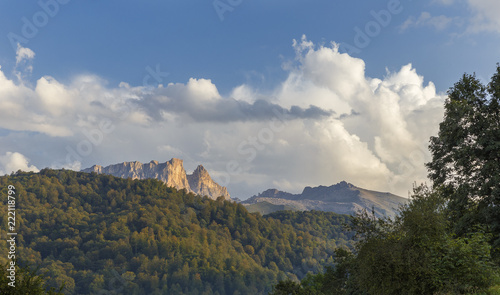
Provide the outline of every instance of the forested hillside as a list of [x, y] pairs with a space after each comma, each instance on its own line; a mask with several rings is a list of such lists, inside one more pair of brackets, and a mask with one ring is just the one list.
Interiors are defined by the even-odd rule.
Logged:
[[[57, 286], [65, 283], [64, 294], [71, 294], [267, 294], [278, 280], [303, 278], [308, 271], [315, 273], [323, 271], [323, 266], [332, 263], [332, 255], [336, 247], [351, 247], [350, 235], [344, 233], [343, 224], [350, 220], [347, 216], [323, 212], [282, 212], [263, 217], [259, 213], [250, 214], [242, 205], [220, 199], [213, 200], [170, 188], [157, 180], [138, 180], [122, 179], [107, 175], [101, 175], [62, 170], [43, 169], [40, 173], [18, 173], [0, 178], [0, 188], [5, 196], [8, 184], [16, 187], [16, 217], [18, 237], [18, 258], [32, 265], [40, 264], [40, 272], [46, 272], [49, 285]], [[1, 235], [6, 236], [7, 227], [6, 198], [3, 198]], [[0, 247], [7, 250], [6, 240], [1, 240]], [[5, 255], [0, 257], [0, 263], [5, 264]]]

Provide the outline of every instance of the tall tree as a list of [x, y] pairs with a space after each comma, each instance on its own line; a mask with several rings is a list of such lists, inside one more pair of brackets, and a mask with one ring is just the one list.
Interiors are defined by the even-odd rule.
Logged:
[[435, 188], [440, 187], [447, 198], [450, 216], [457, 234], [463, 235], [474, 230], [477, 225], [486, 226], [494, 235], [493, 247], [500, 249], [500, 65], [497, 64], [497, 69], [488, 85], [484, 85], [473, 75], [464, 74], [461, 80], [454, 85], [448, 92], [448, 97], [445, 103], [445, 114], [437, 137], [432, 137], [429, 146], [432, 156], [432, 161], [426, 164], [429, 171], [429, 176]]

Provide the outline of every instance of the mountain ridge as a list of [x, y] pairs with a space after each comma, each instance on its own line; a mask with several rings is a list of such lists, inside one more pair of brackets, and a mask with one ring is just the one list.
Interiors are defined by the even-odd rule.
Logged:
[[231, 198], [226, 188], [213, 181], [208, 172], [201, 164], [194, 170], [192, 174], [187, 174], [183, 166], [183, 160], [174, 158], [164, 163], [153, 160], [148, 163], [143, 163], [136, 161], [114, 164], [104, 167], [100, 165], [95, 165], [80, 171], [88, 173], [94, 172], [98, 174], [107, 174], [122, 178], [143, 179], [154, 178], [162, 181], [168, 186], [178, 189], [185, 189], [190, 192], [203, 196], [207, 196], [216, 200], [219, 196], [223, 196], [227, 201]]
[[266, 202], [274, 205], [278, 208], [283, 205], [294, 210], [303, 211], [315, 210], [333, 212], [340, 214], [354, 214], [365, 209], [369, 211], [373, 209], [376, 216], [396, 216], [399, 205], [404, 204], [409, 200], [387, 192], [379, 192], [358, 187], [352, 184], [343, 181], [330, 186], [320, 186], [314, 187], [306, 186], [300, 194], [293, 194], [275, 189], [269, 189], [251, 197], [241, 203], [251, 210], [253, 208], [260, 208], [254, 204]]

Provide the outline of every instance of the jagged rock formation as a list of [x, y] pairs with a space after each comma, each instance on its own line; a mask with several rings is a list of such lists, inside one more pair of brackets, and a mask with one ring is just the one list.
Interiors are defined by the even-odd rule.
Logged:
[[187, 180], [191, 189], [198, 194], [204, 196], [204, 195], [217, 197], [222, 195], [227, 199], [229, 199], [229, 195], [226, 188], [221, 186], [213, 181], [210, 176], [207, 170], [200, 164], [191, 175], [187, 175]]
[[185, 189], [190, 192], [203, 196], [207, 196], [213, 199], [223, 195], [225, 199], [229, 200], [230, 196], [225, 187], [221, 186], [212, 180], [207, 170], [200, 164], [191, 175], [187, 175], [183, 165], [183, 161], [179, 159], [174, 158], [164, 163], [160, 163], [157, 161], [152, 161], [146, 164], [141, 163], [136, 161], [132, 162], [126, 162], [105, 167], [99, 165], [95, 165], [81, 171], [89, 173], [94, 172], [101, 174], [107, 174], [123, 178], [141, 179], [154, 178], [162, 181], [168, 186], [178, 189]]
[[273, 189], [269, 189], [242, 202], [249, 210], [252, 208], [260, 208], [254, 204], [262, 203], [269, 210], [269, 203], [275, 205], [285, 206], [294, 210], [310, 210], [329, 211], [341, 214], [353, 214], [364, 209], [370, 211], [374, 209], [376, 216], [394, 216], [400, 204], [405, 204], [408, 200], [393, 194], [373, 191], [357, 187], [344, 181], [335, 185], [329, 186], [305, 187], [301, 194], [293, 194]]

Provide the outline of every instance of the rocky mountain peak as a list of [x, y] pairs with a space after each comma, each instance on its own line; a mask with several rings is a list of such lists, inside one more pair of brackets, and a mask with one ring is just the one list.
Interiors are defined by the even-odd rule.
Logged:
[[206, 176], [210, 177], [208, 171], [201, 165], [199, 165], [194, 171], [192, 175]]
[[304, 187], [304, 188], [302, 192], [302, 194], [307, 194], [313, 190], [313, 188], [309, 186], [308, 186]]
[[87, 172], [91, 173], [89, 172], [94, 172], [100, 174], [102, 173], [102, 166], [98, 165], [93, 165], [93, 166], [85, 170], [90, 170]]
[[200, 165], [194, 170], [193, 174], [187, 176], [188, 181], [190, 186], [193, 191], [197, 191], [199, 195], [205, 196], [203, 195], [211, 196], [216, 198], [220, 196], [224, 196], [225, 200], [230, 198], [226, 188], [221, 186], [212, 180], [207, 170], [201, 165]]
[[272, 197], [276, 197], [280, 192], [279, 190], [275, 189], [269, 189], [259, 194], [259, 196]]
[[169, 161], [163, 163], [153, 160], [146, 164], [137, 161], [129, 162], [125, 162], [105, 167], [99, 165], [95, 165], [81, 171], [90, 173], [93, 172], [100, 174], [109, 174], [117, 177], [137, 179], [155, 178], [162, 181], [167, 185], [179, 189], [185, 189], [190, 192], [215, 199], [220, 196], [224, 196], [225, 199], [230, 199], [227, 189], [214, 182], [211, 178], [207, 170], [200, 164], [191, 175], [187, 175], [183, 165], [183, 160], [174, 158]]
[[330, 186], [325, 186], [321, 185], [317, 187], [313, 187], [307, 186], [303, 189], [302, 195], [309, 195], [313, 194], [316, 195], [320, 194], [329, 193], [328, 194], [341, 191], [347, 191], [345, 190], [352, 191], [357, 191], [357, 187], [351, 184], [344, 181], [342, 181], [338, 183]]
[[[175, 158], [173, 158], [169, 161], [167, 162], [170, 163], [172, 165], [179, 165], [183, 166], [183, 160], [181, 159]], [[151, 161], [154, 162], [158, 162], [156, 161]]]
[[253, 199], [257, 200], [263, 198], [292, 198], [293, 196], [292, 194], [285, 192], [280, 191], [277, 189], [268, 189], [257, 195], [255, 195], [251, 198], [249, 200], [253, 198]]
[[351, 184], [346, 182], [347, 181], [342, 181], [332, 186], [338, 189], [351, 189], [356, 188], [355, 186]]

